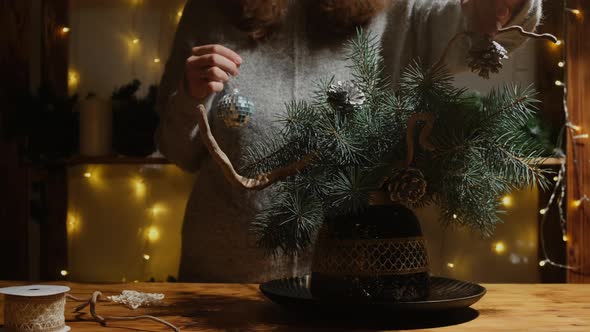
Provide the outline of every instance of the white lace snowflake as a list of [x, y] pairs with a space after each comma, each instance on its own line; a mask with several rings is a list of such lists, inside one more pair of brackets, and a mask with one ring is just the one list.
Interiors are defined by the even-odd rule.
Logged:
[[158, 293], [146, 293], [130, 290], [123, 290], [121, 295], [109, 296], [107, 298], [112, 301], [116, 303], [122, 304], [133, 310], [143, 306], [147, 306], [160, 305], [165, 296], [164, 294]]

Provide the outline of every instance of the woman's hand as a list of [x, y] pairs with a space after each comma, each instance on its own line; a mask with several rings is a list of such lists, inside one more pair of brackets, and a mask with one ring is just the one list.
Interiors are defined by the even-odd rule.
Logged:
[[472, 7], [472, 12], [474, 16], [472, 18], [472, 29], [477, 32], [493, 35], [497, 33], [500, 28], [508, 23], [515, 13], [517, 13], [522, 7], [526, 0], [461, 0], [464, 7]]
[[242, 58], [235, 52], [228, 48], [221, 45], [204, 45], [192, 48], [192, 55], [186, 60], [185, 81], [185, 87], [188, 93], [195, 99], [202, 99], [213, 93], [222, 91], [224, 87], [224, 83], [230, 80], [230, 75], [235, 77], [239, 73], [238, 69], [242, 63]]

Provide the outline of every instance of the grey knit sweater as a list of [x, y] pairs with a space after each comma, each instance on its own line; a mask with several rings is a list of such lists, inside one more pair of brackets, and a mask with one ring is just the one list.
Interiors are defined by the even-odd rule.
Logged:
[[[254, 216], [272, 197], [272, 188], [259, 192], [250, 192], [232, 187], [224, 178], [220, 170], [200, 142], [194, 109], [198, 102], [206, 103], [213, 133], [221, 147], [235, 164], [239, 165], [243, 150], [272, 126], [276, 115], [283, 111], [284, 103], [291, 100], [309, 98], [317, 80], [335, 75], [338, 80], [350, 79], [350, 74], [344, 56], [344, 39], [323, 46], [312, 42], [306, 25], [305, 6], [308, 0], [291, 1], [283, 23], [278, 31], [265, 41], [254, 45], [233, 25], [212, 0], [189, 0], [177, 32], [172, 52], [162, 79], [158, 106], [161, 117], [161, 123], [156, 136], [158, 147], [165, 156], [187, 171], [200, 171], [187, 205], [183, 228], [180, 279], [184, 281], [253, 282], [306, 273], [309, 269], [309, 254], [299, 258], [267, 257], [263, 251], [255, 246], [255, 237], [247, 230]], [[381, 40], [387, 71], [396, 83], [404, 67], [412, 60], [418, 58], [427, 63], [432, 63], [439, 57], [450, 39], [458, 32], [468, 29], [470, 24], [470, 9], [462, 10], [460, 0], [392, 0], [392, 7], [375, 17], [365, 29]], [[236, 51], [244, 60], [239, 77], [234, 78], [241, 91], [255, 102], [257, 110], [248, 126], [240, 129], [228, 129], [216, 115], [215, 105], [221, 95], [212, 96], [201, 102], [191, 99], [182, 88], [185, 62], [190, 55], [191, 47], [205, 44], [222, 44]], [[521, 12], [514, 16], [510, 24], [519, 24], [530, 30], [534, 29], [541, 16], [541, 0], [528, 0]], [[449, 64], [453, 71], [463, 70], [469, 41], [466, 37], [451, 54]], [[525, 40], [517, 34], [502, 34], [499, 41], [511, 51]]]

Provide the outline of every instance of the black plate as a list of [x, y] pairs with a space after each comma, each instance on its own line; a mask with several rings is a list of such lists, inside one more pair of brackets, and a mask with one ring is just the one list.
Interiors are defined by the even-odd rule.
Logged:
[[431, 277], [431, 286], [429, 298], [422, 301], [400, 302], [390, 302], [382, 301], [345, 303], [338, 301], [321, 300], [312, 296], [309, 289], [311, 278], [308, 274], [308, 276], [274, 280], [261, 284], [260, 289], [263, 294], [275, 303], [297, 310], [364, 311], [444, 311], [469, 307], [483, 297], [486, 292], [485, 288], [477, 284], [441, 277]]

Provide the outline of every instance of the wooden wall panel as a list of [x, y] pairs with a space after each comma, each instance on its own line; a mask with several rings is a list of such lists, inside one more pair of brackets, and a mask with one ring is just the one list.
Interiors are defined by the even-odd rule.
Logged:
[[568, 282], [577, 283], [590, 282], [590, 201], [585, 201], [579, 206], [575, 206], [572, 202], [586, 195], [590, 195], [590, 139], [573, 139], [573, 135], [585, 133], [590, 135], [590, 1], [571, 1], [570, 6], [582, 10], [582, 16], [568, 15], [567, 22], [568, 35], [564, 44], [567, 48], [568, 96], [567, 100], [570, 112], [571, 122], [578, 125], [582, 128], [581, 132], [571, 131], [568, 137], [568, 189], [567, 193], [570, 203], [568, 207], [568, 247], [567, 254], [569, 265], [579, 267], [579, 271], [570, 271], [567, 278]]

